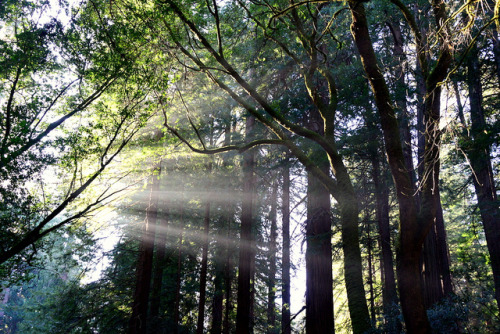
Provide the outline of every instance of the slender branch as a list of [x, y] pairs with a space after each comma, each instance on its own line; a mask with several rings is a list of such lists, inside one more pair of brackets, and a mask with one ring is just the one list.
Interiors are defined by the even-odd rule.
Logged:
[[26, 248], [33, 244], [47, 234], [42, 229], [55, 218], [71, 203], [84, 191], [88, 188], [123, 149], [137, 132], [140, 128], [137, 128], [129, 134], [127, 138], [123, 141], [112, 156], [83, 184], [68, 197], [37, 225], [34, 229], [29, 232], [16, 244], [0, 254], [0, 265], [22, 251]]
[[241, 153], [250, 149], [257, 146], [268, 145], [281, 145], [286, 146], [286, 144], [283, 140], [277, 139], [262, 139], [253, 141], [245, 144], [239, 145], [230, 145], [218, 148], [212, 149], [208, 149], [204, 147], [203, 149], [197, 148], [195, 147], [174, 128], [168, 125], [166, 118], [166, 114], [164, 114], [165, 118], [164, 124], [166, 128], [187, 146], [192, 151], [196, 153], [205, 154], [211, 155], [231, 151], [237, 151]]
[[314, 3], [326, 3], [331, 1], [329, 0], [305, 0], [307, 1], [303, 1], [296, 3], [291, 4], [290, 6], [285, 9], [281, 11], [280, 11], [272, 16], [269, 21], [270, 22], [279, 17], [285, 14], [289, 11], [305, 4]]
[[399, 8], [410, 28], [415, 38], [417, 57], [423, 72], [425, 78], [428, 74], [428, 65], [426, 56], [424, 51], [423, 38], [414, 16], [406, 5], [400, 0], [389, 0]]
[[117, 79], [117, 74], [107, 79], [93, 94], [88, 97], [69, 113], [48, 125], [47, 128], [36, 137], [30, 140], [18, 150], [11, 153], [6, 157], [2, 157], [0, 164], [0, 169], [24, 153], [28, 150], [33, 146], [37, 144], [51, 132], [67, 120], [80, 111], [85, 109], [87, 107], [94, 101], [101, 96], [104, 91]]
[[4, 154], [7, 150], [6, 146], [9, 138], [12, 126], [11, 122], [12, 122], [11, 118], [12, 110], [12, 105], [17, 86], [22, 70], [22, 66], [19, 66], [16, 72], [16, 75], [10, 91], [9, 97], [6, 108], [6, 112], [5, 131], [3, 139], [0, 153], [1, 153], [0, 157], [3, 161]]
[[186, 102], [185, 102], [183, 97], [182, 94], [178, 88], [177, 87], [177, 91], [183, 104], [185, 108], [189, 123], [195, 132], [204, 150], [205, 148], [206, 150], [206, 146], [202, 138], [198, 129], [193, 122], [188, 108]]

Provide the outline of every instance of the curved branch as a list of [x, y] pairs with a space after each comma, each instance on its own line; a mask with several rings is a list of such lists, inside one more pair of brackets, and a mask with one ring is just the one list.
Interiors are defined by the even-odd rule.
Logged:
[[281, 145], [286, 146], [285, 140], [275, 139], [263, 139], [257, 140], [247, 143], [240, 145], [228, 145], [223, 147], [212, 149], [208, 149], [204, 147], [203, 149], [197, 148], [195, 147], [174, 128], [168, 125], [166, 118], [164, 124], [167, 129], [186, 145], [192, 151], [196, 153], [205, 154], [211, 155], [231, 151], [237, 151], [241, 153], [246, 151], [252, 148], [257, 146], [268, 145]]

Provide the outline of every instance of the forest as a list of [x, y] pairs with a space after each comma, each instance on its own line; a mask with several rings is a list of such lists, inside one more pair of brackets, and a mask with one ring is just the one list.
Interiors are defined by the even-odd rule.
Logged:
[[0, 333], [250, 334], [397, 333], [500, 333], [500, 208], [497, 194], [500, 182], [500, 0], [0, 0]]

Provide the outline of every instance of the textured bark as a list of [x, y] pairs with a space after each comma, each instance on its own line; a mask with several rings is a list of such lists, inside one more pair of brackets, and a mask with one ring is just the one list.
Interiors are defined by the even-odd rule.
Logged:
[[[237, 334], [245, 334], [250, 333], [252, 319], [251, 318], [252, 289], [251, 279], [254, 269], [252, 265], [254, 265], [255, 252], [254, 245], [254, 239], [252, 231], [253, 227], [253, 216], [252, 212], [253, 208], [254, 176], [254, 170], [255, 151], [249, 150], [243, 154], [243, 177], [244, 181], [243, 188], [243, 196], [241, 218], [240, 243], [239, 248], [238, 281], [237, 304], [236, 331]], [[256, 119], [252, 116], [248, 116], [246, 123], [246, 137], [251, 139], [251, 135]]]
[[310, 173], [308, 173], [307, 198], [307, 212], [306, 235], [307, 248], [306, 251], [306, 333], [310, 334], [317, 333], [334, 333], [333, 306], [333, 293], [331, 234], [330, 194], [316, 178]]
[[278, 182], [275, 180], [272, 187], [272, 191], [270, 201], [271, 201], [270, 218], [269, 217], [271, 223], [269, 240], [268, 245], [269, 252], [268, 256], [269, 262], [268, 280], [267, 285], [268, 290], [267, 311], [267, 333], [269, 334], [278, 333], [278, 329], [276, 326], [275, 302], [276, 296], [275, 288], [276, 284], [276, 257], [277, 249], [276, 245], [277, 231], [277, 194]]
[[423, 290], [425, 306], [427, 309], [431, 307], [442, 299], [444, 295], [439, 274], [439, 266], [437, 254], [437, 238], [435, 229], [435, 225], [434, 223], [426, 238], [424, 244], [422, 256], [422, 266]]
[[453, 293], [450, 268], [449, 255], [442, 208], [439, 200], [436, 216], [435, 224], [433, 224], [425, 240], [423, 252], [423, 266], [424, 292], [426, 308], [429, 308], [443, 299]]
[[146, 210], [146, 218], [144, 222], [141, 237], [139, 248], [139, 257], [137, 265], [136, 278], [136, 285], [133, 298], [132, 309], [132, 314], [129, 321], [128, 334], [142, 334], [147, 332], [147, 315], [151, 282], [154, 251], [155, 228], [158, 212], [158, 202], [160, 171], [160, 167], [157, 167], [151, 178], [151, 188], [149, 200], [149, 204]]
[[291, 334], [290, 317], [290, 167], [289, 165], [290, 161], [287, 153], [282, 172], [283, 176], [282, 195], [282, 205], [281, 209], [282, 217], [282, 236], [283, 238], [282, 263], [282, 334]]
[[495, 288], [495, 297], [500, 308], [500, 209], [495, 187], [491, 162], [489, 145], [485, 137], [486, 127], [484, 112], [482, 105], [482, 90], [480, 78], [480, 66], [477, 49], [473, 48], [468, 58], [467, 66], [468, 72], [467, 80], [469, 89], [471, 128], [472, 143], [466, 151], [472, 168], [473, 173], [472, 177], [484, 228], [487, 245], [490, 256]]

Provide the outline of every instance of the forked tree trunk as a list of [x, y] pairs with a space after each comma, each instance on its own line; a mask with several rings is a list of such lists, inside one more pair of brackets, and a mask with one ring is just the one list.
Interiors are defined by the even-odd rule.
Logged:
[[428, 229], [417, 221], [417, 207], [413, 195], [415, 191], [410, 175], [407, 171], [402, 147], [400, 140], [399, 129], [389, 92], [385, 79], [378, 66], [372, 43], [369, 36], [367, 20], [364, 7], [362, 3], [351, 1], [349, 4], [352, 16], [351, 31], [362, 60], [363, 65], [370, 82], [381, 121], [389, 164], [394, 179], [399, 204], [400, 226], [400, 238], [398, 256], [398, 280], [401, 304], [406, 325], [409, 333], [430, 333], [431, 331], [423, 301], [421, 290], [420, 265], [420, 256], [424, 238]]
[[143, 225], [139, 249], [139, 257], [137, 265], [136, 278], [136, 285], [133, 298], [132, 309], [132, 314], [129, 321], [128, 334], [143, 334], [147, 332], [147, 315], [151, 282], [154, 248], [155, 232], [155, 228], [158, 212], [158, 201], [161, 167], [156, 167], [151, 178], [151, 188], [148, 206], [146, 210], [146, 218]]

